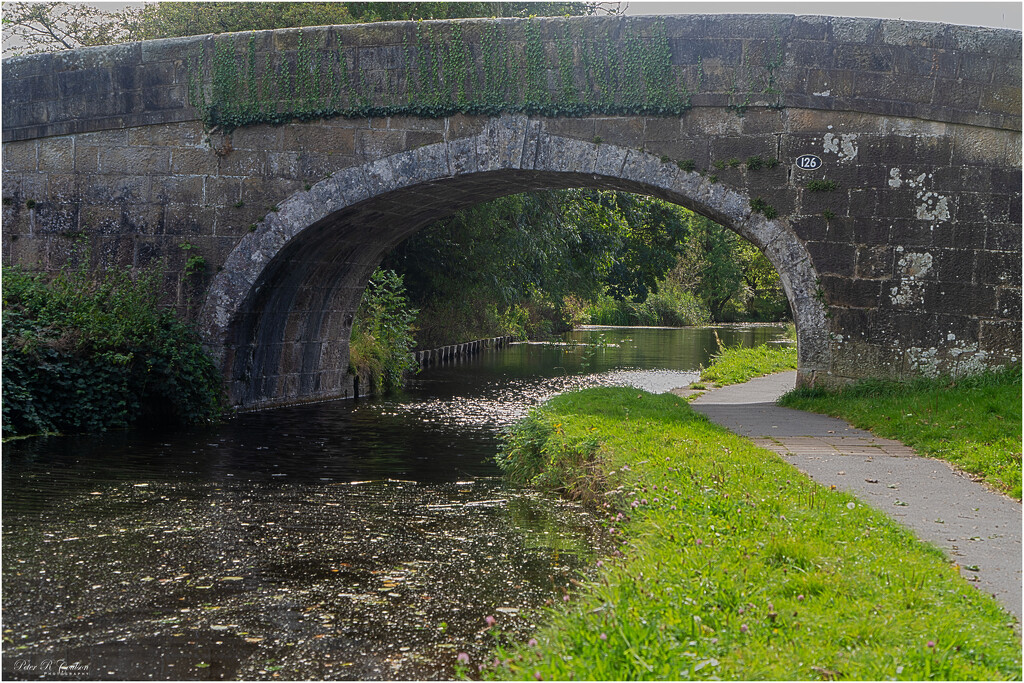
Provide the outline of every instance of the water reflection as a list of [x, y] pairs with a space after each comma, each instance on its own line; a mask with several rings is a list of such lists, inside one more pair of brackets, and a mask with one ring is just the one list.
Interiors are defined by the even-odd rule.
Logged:
[[[717, 345], [708, 330], [596, 330], [573, 334], [564, 344], [526, 344], [421, 374], [404, 394], [385, 400], [327, 403], [240, 415], [222, 425], [183, 432], [110, 434], [101, 436], [29, 439], [5, 444], [3, 455], [4, 677], [53, 679], [58, 674], [41, 669], [47, 659], [88, 668], [62, 671], [60, 677], [132, 679], [419, 679], [451, 677], [457, 651], [469, 651], [475, 660], [491, 646], [482, 618], [491, 613], [508, 633], [526, 633], [531, 625], [524, 613], [566, 589], [570, 579], [592, 566], [603, 539], [593, 519], [577, 506], [504, 485], [492, 461], [498, 430], [553, 393], [583, 385], [635, 383], [661, 391], [689, 382]], [[754, 332], [718, 332], [727, 345], [743, 334], [758, 342], [778, 332], [762, 328]]]

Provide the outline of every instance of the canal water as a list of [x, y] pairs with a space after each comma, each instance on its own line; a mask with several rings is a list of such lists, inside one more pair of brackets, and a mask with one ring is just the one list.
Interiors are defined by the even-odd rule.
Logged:
[[[31, 438], [3, 444], [3, 676], [8, 679], [451, 679], [458, 653], [466, 652], [475, 665], [500, 638], [525, 637], [538, 608], [569, 595], [574, 580], [591, 572], [598, 557], [611, 549], [596, 519], [578, 505], [504, 483], [493, 461], [500, 431], [551, 395], [582, 386], [627, 384], [659, 392], [690, 383], [720, 343], [752, 345], [778, 339], [781, 327], [735, 327], [711, 329], [589, 328], [569, 334], [561, 342], [521, 344], [422, 372], [402, 394], [382, 399], [331, 402], [242, 414], [216, 426], [164, 433], [121, 432], [92, 437]], [[495, 617], [497, 629], [487, 630], [486, 616]]]

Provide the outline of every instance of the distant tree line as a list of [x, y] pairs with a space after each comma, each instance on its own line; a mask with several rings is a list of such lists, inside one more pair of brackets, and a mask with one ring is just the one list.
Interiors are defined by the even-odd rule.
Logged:
[[5, 56], [46, 52], [135, 41], [218, 33], [401, 20], [581, 15], [616, 11], [617, 3], [576, 2], [153, 2], [116, 11], [106, 11], [94, 5], [64, 2], [6, 2], [1, 6]]

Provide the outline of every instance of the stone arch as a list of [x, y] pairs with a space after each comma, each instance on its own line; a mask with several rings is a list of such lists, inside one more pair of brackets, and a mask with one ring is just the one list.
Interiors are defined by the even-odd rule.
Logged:
[[209, 349], [226, 373], [231, 403], [241, 406], [263, 406], [345, 396], [351, 391], [351, 378], [346, 376], [352, 318], [368, 278], [385, 253], [419, 228], [460, 208], [510, 194], [537, 189], [584, 187], [621, 190], [658, 197], [698, 212], [737, 232], [762, 250], [779, 273], [796, 322], [798, 338], [798, 383], [810, 385], [831, 366], [827, 322], [815, 268], [804, 245], [783, 217], [768, 219], [750, 209], [750, 197], [646, 152], [609, 144], [586, 142], [545, 132], [542, 121], [519, 114], [491, 118], [478, 135], [423, 146], [338, 172], [285, 200], [234, 247], [210, 288], [198, 320]]

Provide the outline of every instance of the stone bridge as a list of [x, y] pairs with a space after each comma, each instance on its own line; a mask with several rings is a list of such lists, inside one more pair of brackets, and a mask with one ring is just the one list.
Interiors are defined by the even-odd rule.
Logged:
[[1021, 32], [897, 21], [778, 15], [697, 16], [412, 22], [310, 28], [153, 41], [9, 59], [3, 62], [3, 261], [51, 271], [84, 257], [97, 266], [161, 267], [168, 301], [194, 319], [223, 369], [233, 405], [260, 406], [349, 395], [348, 342], [353, 316], [368, 277], [386, 252], [426, 224], [460, 208], [508, 194], [543, 188], [592, 187], [648, 194], [679, 204], [726, 225], [762, 249], [779, 272], [798, 325], [799, 382], [833, 384], [869, 376], [904, 378], [919, 373], [962, 372], [1021, 359]]

